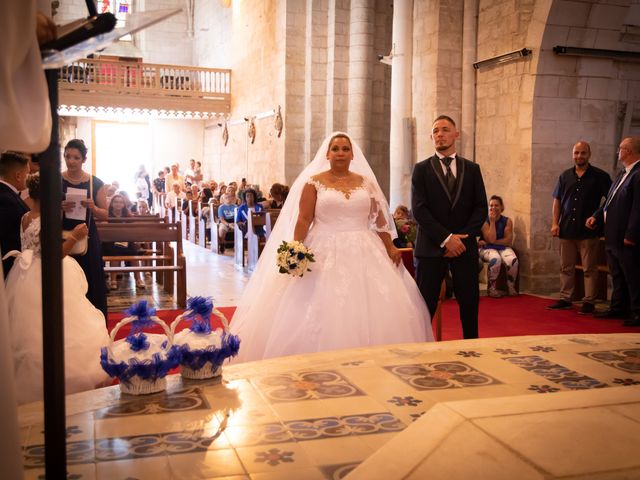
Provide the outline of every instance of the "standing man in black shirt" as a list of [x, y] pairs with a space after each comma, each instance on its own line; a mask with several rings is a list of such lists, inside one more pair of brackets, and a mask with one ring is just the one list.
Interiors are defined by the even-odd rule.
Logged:
[[563, 172], [560, 177], [553, 193], [552, 225], [551, 230], [552, 236], [560, 238], [561, 282], [560, 299], [547, 307], [551, 309], [568, 309], [572, 307], [571, 301], [574, 290], [574, 277], [577, 254], [579, 251], [584, 273], [584, 290], [585, 294], [579, 314], [594, 314], [595, 308], [594, 302], [597, 294], [597, 253], [599, 237], [602, 233], [600, 229], [592, 230], [585, 226], [586, 221], [600, 206], [603, 198], [606, 198], [611, 182], [609, 174], [589, 163], [591, 152], [590, 145], [584, 141], [580, 141], [573, 146], [573, 159], [575, 166]]

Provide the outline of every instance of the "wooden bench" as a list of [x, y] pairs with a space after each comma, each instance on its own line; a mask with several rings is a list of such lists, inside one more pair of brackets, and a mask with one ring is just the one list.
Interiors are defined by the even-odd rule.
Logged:
[[166, 193], [162, 192], [153, 192], [153, 211], [163, 217], [167, 216], [167, 209], [165, 205], [166, 197]]
[[[108, 273], [155, 272], [158, 283], [162, 284], [165, 291], [173, 295], [174, 291], [174, 283], [177, 287], [177, 305], [182, 308], [186, 307], [186, 262], [182, 247], [181, 224], [155, 223], [145, 222], [147, 223], [101, 223], [97, 224], [99, 236], [102, 242], [140, 242], [155, 243], [156, 247], [151, 255], [137, 255], [103, 256], [103, 262], [136, 262], [140, 261], [147, 264], [136, 266], [105, 266], [104, 271]], [[174, 250], [172, 243], [176, 245]]]
[[158, 214], [154, 214], [152, 215], [139, 215], [141, 216], [134, 215], [127, 217], [110, 217], [108, 222], [100, 222], [103, 223], [144, 223], [149, 222], [154, 223], [168, 223], [168, 219], [166, 217], [162, 217]]
[[[598, 242], [597, 257], [597, 269], [598, 273], [597, 284], [597, 293], [596, 298], [603, 301], [607, 301], [607, 293], [609, 269], [606, 258], [605, 247], [605, 241], [604, 237], [601, 237]], [[584, 269], [581, 262], [581, 257], [578, 251], [576, 261], [574, 276], [574, 290], [573, 299], [580, 301], [584, 296]]]
[[[220, 222], [218, 216], [218, 209], [213, 206], [209, 210], [211, 230], [211, 237], [210, 250], [215, 253], [221, 253], [220, 248], [235, 248], [235, 227], [229, 231], [221, 243], [219, 236]], [[234, 214], [234, 219], [237, 212], [237, 208]]]
[[[246, 265], [249, 271], [254, 270], [265, 243], [271, 231], [271, 218], [269, 212], [264, 211], [260, 212], [252, 212], [247, 221], [247, 233], [243, 234], [242, 230], [236, 224], [234, 228], [234, 256], [236, 267], [240, 268], [244, 268], [246, 259]], [[262, 228], [265, 233], [262, 237], [256, 233], [257, 228]]]
[[197, 202], [193, 200], [189, 200], [188, 205], [188, 209], [187, 213], [188, 219], [188, 240], [195, 244], [197, 243], [196, 236], [196, 226]]

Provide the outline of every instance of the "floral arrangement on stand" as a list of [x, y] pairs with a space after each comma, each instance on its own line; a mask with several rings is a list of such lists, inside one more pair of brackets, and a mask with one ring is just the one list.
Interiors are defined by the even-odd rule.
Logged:
[[[177, 317], [171, 325], [171, 332], [173, 336], [178, 324], [183, 320], [191, 320], [191, 326], [174, 335], [174, 346], [179, 350], [181, 373], [183, 377], [191, 379], [204, 379], [219, 376], [222, 372], [222, 365], [225, 359], [235, 356], [239, 352], [240, 340], [236, 335], [229, 334], [228, 320], [219, 310], [215, 309], [211, 298], [196, 296], [188, 299], [186, 312]], [[221, 319], [223, 329], [211, 330], [211, 317], [212, 313]]]
[[[172, 369], [177, 367], [180, 361], [180, 352], [173, 343], [173, 335], [166, 323], [156, 316], [156, 310], [148, 307], [146, 300], [142, 300], [125, 311], [127, 316], [116, 325], [111, 332], [109, 344], [101, 349], [100, 361], [103, 369], [106, 373], [120, 381], [120, 388], [123, 393], [135, 395], [155, 393], [166, 389], [166, 375]], [[131, 329], [126, 338], [115, 341], [115, 337], [120, 328], [130, 323]], [[155, 324], [160, 325], [165, 334], [146, 334], [142, 331], [149, 328]]]
[[401, 244], [405, 247], [413, 247], [415, 244], [417, 233], [417, 225], [415, 220], [409, 219], [395, 219], [396, 228], [398, 233], [398, 238]]
[[284, 240], [277, 250], [277, 265], [279, 269], [279, 273], [302, 277], [307, 272], [312, 271], [308, 267], [310, 263], [315, 262], [314, 255], [302, 242], [296, 241], [285, 242]]

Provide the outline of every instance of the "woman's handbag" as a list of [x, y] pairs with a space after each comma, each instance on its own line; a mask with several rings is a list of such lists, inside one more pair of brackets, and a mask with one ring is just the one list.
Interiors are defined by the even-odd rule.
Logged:
[[[70, 255], [84, 255], [87, 253], [88, 245], [88, 235], [81, 240], [77, 240], [69, 252]], [[72, 231], [68, 230], [63, 230], [62, 235], [63, 241], [73, 237]]]

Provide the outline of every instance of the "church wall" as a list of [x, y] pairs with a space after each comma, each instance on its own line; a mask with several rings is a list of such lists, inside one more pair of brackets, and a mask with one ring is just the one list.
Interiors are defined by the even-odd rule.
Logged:
[[476, 123], [475, 142], [476, 160], [481, 166], [488, 198], [495, 193], [503, 198], [505, 206], [504, 214], [512, 219], [514, 224], [514, 246], [519, 255], [521, 288], [526, 289], [530, 287], [532, 264], [531, 256], [532, 188], [531, 149], [533, 93], [540, 38], [529, 34], [532, 27], [533, 14], [536, 7], [549, 2], [530, 0], [480, 0], [478, 9], [477, 60], [483, 60], [526, 47], [533, 50], [533, 56], [506, 64], [481, 68], [476, 71]]
[[179, 65], [190, 65], [192, 61], [192, 52], [193, 32], [188, 31], [190, 24], [186, 10], [184, 0], [140, 0], [137, 2], [139, 11], [182, 8], [183, 11], [163, 21], [149, 27], [136, 34], [134, 42], [143, 53], [143, 61], [147, 63], [153, 63]]
[[[284, 180], [283, 156], [284, 136], [278, 138], [274, 126], [274, 117], [268, 113], [275, 111], [280, 104], [284, 111], [284, 88], [281, 80], [284, 57], [284, 38], [281, 27], [284, 16], [282, 8], [276, 0], [267, 1], [253, 0], [232, 3], [231, 8], [223, 8], [217, 3], [202, 0], [195, 3], [196, 35], [194, 54], [194, 63], [201, 66], [223, 66], [232, 70], [232, 104], [227, 126], [229, 135], [228, 143], [225, 147], [222, 137], [224, 118], [219, 118], [208, 122], [204, 135], [204, 150], [205, 160], [215, 180], [228, 182], [246, 177], [250, 184], [258, 184], [266, 193], [273, 182]], [[249, 122], [244, 120], [254, 118], [256, 133], [254, 143], [248, 137]]]
[[[182, 65], [190, 65], [192, 61], [192, 39], [188, 31], [188, 16], [184, 8], [185, 4], [184, 0], [133, 0], [132, 5], [132, 11], [137, 12], [176, 8], [182, 8], [183, 11], [159, 23], [134, 34], [133, 43], [146, 63], [152, 63]], [[56, 24], [63, 25], [77, 19], [87, 16], [86, 2], [82, 0], [62, 0], [53, 18]], [[111, 46], [104, 52], [126, 56], [134, 54], [135, 49]], [[126, 44], [129, 42], [120, 42]]]

